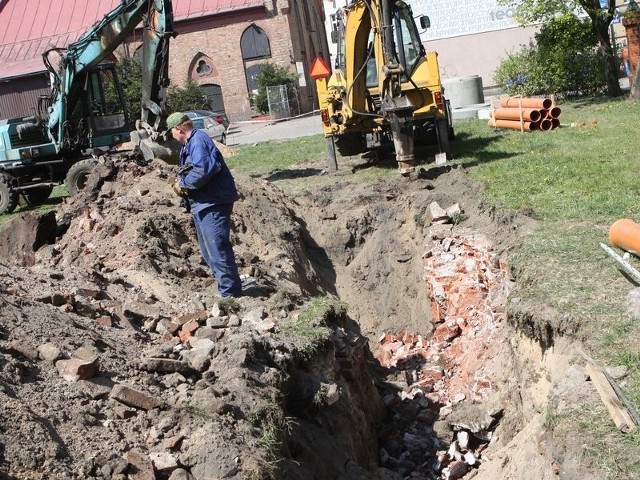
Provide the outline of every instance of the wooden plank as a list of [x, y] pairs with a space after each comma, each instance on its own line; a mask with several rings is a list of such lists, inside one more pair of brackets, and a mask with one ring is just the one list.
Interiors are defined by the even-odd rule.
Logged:
[[622, 431], [628, 433], [634, 431], [637, 427], [633, 419], [612, 387], [601, 368], [592, 363], [588, 362], [586, 365], [586, 371], [597, 390], [603, 402], [607, 408], [616, 426]]

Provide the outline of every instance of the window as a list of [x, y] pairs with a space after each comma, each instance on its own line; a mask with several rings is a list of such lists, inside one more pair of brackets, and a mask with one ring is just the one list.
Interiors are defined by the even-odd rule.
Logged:
[[249, 60], [271, 57], [270, 45], [268, 37], [262, 29], [253, 24], [252, 23], [243, 33], [241, 39], [241, 48], [243, 60]]

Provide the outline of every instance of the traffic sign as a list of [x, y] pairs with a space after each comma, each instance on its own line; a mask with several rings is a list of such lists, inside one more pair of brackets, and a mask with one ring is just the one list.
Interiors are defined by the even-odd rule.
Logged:
[[330, 70], [326, 63], [321, 57], [316, 57], [313, 62], [311, 68], [310, 73], [310, 77], [314, 79], [324, 78], [330, 75]]

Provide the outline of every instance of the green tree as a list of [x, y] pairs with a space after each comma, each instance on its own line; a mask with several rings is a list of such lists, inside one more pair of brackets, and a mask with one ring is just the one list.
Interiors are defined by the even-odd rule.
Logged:
[[618, 78], [619, 65], [613, 50], [609, 33], [609, 27], [615, 13], [616, 0], [607, 0], [607, 8], [601, 8], [599, 0], [499, 0], [499, 4], [515, 7], [516, 17], [521, 25], [529, 25], [541, 22], [545, 23], [558, 16], [565, 15], [574, 15], [580, 8], [588, 15], [593, 32], [597, 37], [600, 47], [604, 68], [608, 96], [614, 97], [622, 95]]
[[[130, 129], [133, 130], [135, 125], [135, 121], [141, 118], [142, 75], [142, 71], [140, 63], [131, 57], [124, 56], [119, 59], [116, 65], [116, 68], [125, 99], [126, 106], [130, 116]], [[113, 96], [112, 102], [119, 102], [116, 92], [107, 92], [109, 96]]]
[[169, 111], [181, 111], [199, 109], [209, 109], [209, 103], [205, 92], [201, 85], [191, 79], [189, 79], [184, 87], [176, 86], [172, 86], [169, 88], [167, 100]]
[[297, 74], [290, 72], [286, 67], [282, 67], [268, 62], [261, 65], [261, 69], [256, 79], [258, 86], [258, 92], [251, 97], [251, 103], [254, 109], [262, 113], [269, 113], [269, 108], [267, 94], [267, 87], [271, 86], [286, 85], [288, 95], [292, 96], [294, 92], [294, 86], [298, 78]]
[[[135, 122], [141, 118], [142, 110], [142, 67], [140, 62], [133, 57], [123, 56], [118, 61], [116, 68], [127, 106], [131, 122], [130, 126], [131, 130], [135, 130]], [[171, 86], [168, 91], [167, 98], [167, 108], [169, 112], [199, 109], [209, 109], [209, 103], [205, 92], [199, 84], [189, 79], [184, 87], [176, 86]], [[107, 92], [108, 100], [118, 103], [117, 94], [113, 92]]]
[[599, 51], [595, 47], [598, 42], [587, 20], [582, 20], [572, 15], [563, 15], [550, 20], [535, 36], [535, 41], [517, 53], [511, 55], [496, 69], [495, 78], [510, 94], [530, 95], [555, 93], [573, 95], [584, 94], [592, 94], [605, 84], [602, 62]]

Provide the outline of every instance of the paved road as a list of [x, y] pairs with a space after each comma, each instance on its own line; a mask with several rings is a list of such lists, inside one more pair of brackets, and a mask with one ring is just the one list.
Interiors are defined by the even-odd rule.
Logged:
[[314, 135], [322, 133], [321, 122], [319, 112], [315, 112], [312, 114], [308, 114], [298, 117], [290, 119], [278, 121], [252, 121], [231, 123], [227, 135], [227, 146], [253, 144], [270, 140], [278, 140], [291, 139], [306, 136]]

